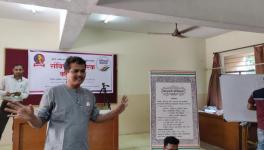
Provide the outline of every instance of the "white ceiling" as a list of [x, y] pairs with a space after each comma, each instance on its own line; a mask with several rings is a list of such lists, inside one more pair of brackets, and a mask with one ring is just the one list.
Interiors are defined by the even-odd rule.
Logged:
[[59, 23], [60, 15], [60, 11], [62, 10], [45, 7], [41, 7], [41, 11], [37, 12], [34, 14], [31, 10], [27, 9], [26, 5], [17, 3], [12, 3], [4, 2], [0, 1], [0, 18], [15, 19], [31, 21], [45, 22], [52, 23]]
[[[264, 20], [262, 15], [264, 10], [262, 8], [264, 1], [256, 0], [220, 0], [222, 1], [216, 0], [0, 0], [0, 18], [8, 18], [58, 23], [62, 20], [64, 24], [62, 31], [60, 46], [60, 49], [68, 49], [72, 47], [84, 26], [94, 27], [115, 30], [144, 33], [153, 32], [173, 32], [175, 27], [174, 23], [177, 22], [179, 25], [179, 30], [185, 29], [192, 26], [201, 26], [199, 28], [184, 34], [189, 37], [195, 37], [206, 38], [221, 34], [231, 30], [238, 30], [264, 33]], [[34, 14], [29, 11], [21, 7], [21, 4], [32, 4], [45, 7], [47, 8], [41, 11]], [[105, 24], [100, 20], [100, 14], [112, 14], [120, 17], [112, 22]], [[60, 20], [60, 9], [68, 10], [64, 18]], [[15, 2], [15, 4], [9, 2]]]
[[[141, 33], [172, 33], [175, 29], [175, 23], [165, 22], [156, 21], [140, 19], [128, 17], [118, 16], [116, 16], [114, 20], [109, 23], [105, 24], [102, 19], [102, 14], [100, 14], [92, 13], [87, 20], [86, 25], [87, 26], [97, 28], [102, 28], [112, 30]], [[206, 38], [218, 35], [227, 32], [227, 30], [213, 28], [207, 27], [202, 27], [202, 26], [194, 30], [188, 32], [184, 34], [185, 36], [195, 38]], [[180, 24], [178, 24], [178, 29], [181, 30], [191, 27], [190, 25]]]

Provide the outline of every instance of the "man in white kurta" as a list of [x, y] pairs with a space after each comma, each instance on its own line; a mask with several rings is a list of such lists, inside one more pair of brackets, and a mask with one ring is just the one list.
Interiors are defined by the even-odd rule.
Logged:
[[12, 71], [13, 71], [13, 75], [8, 75], [3, 77], [0, 84], [0, 94], [2, 101], [3, 99], [0, 109], [0, 140], [2, 136], [2, 134], [9, 119], [8, 115], [11, 114], [3, 110], [6, 108], [6, 105], [8, 101], [22, 101], [22, 100], [27, 98], [29, 94], [28, 81], [25, 77], [23, 77], [24, 70], [22, 65], [15, 65]]

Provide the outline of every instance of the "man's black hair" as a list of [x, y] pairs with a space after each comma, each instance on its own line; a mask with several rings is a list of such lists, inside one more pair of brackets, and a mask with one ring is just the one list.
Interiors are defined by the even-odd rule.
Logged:
[[178, 145], [179, 143], [179, 139], [178, 139], [173, 136], [167, 136], [164, 140], [164, 147], [165, 147], [169, 144], [173, 144]]
[[14, 64], [13, 68], [18, 67], [16, 66], [21, 66], [24, 70], [24, 66], [21, 64]]
[[76, 56], [71, 56], [67, 58], [64, 64], [64, 70], [70, 70], [70, 64], [75, 63], [77, 64], [86, 66], [86, 62], [83, 58]]

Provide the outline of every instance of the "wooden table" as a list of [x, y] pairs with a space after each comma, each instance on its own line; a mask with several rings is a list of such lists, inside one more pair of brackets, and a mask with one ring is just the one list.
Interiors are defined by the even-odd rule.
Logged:
[[[26, 122], [22, 120], [14, 119], [13, 128], [13, 150], [42, 150], [44, 149], [44, 145], [46, 133], [46, 125], [43, 127], [39, 129], [34, 129], [29, 126]], [[89, 137], [90, 149], [93, 150], [118, 150], [118, 117], [117, 117], [112, 120], [102, 123], [95, 123], [91, 122], [89, 126]]]
[[241, 135], [240, 137], [241, 132], [241, 128], [239, 124], [240, 123], [234, 123], [226, 122], [223, 118], [223, 116], [219, 116], [202, 112], [199, 112], [199, 121], [200, 137], [201, 141], [224, 148], [226, 150], [240, 150], [242, 149], [241, 142]]

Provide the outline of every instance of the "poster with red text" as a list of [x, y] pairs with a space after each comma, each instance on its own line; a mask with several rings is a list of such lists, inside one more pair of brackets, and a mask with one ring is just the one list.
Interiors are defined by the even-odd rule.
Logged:
[[82, 58], [86, 61], [86, 78], [81, 87], [87, 88], [94, 93], [99, 93], [102, 87], [103, 82], [107, 87], [107, 93], [113, 93], [113, 54], [101, 54], [83, 53], [67, 52], [51, 51], [29, 50], [28, 53], [28, 75], [30, 91], [30, 94], [42, 94], [47, 89], [54, 86], [66, 83], [66, 75], [64, 71], [64, 63], [67, 57], [72, 56], [78, 56]]

